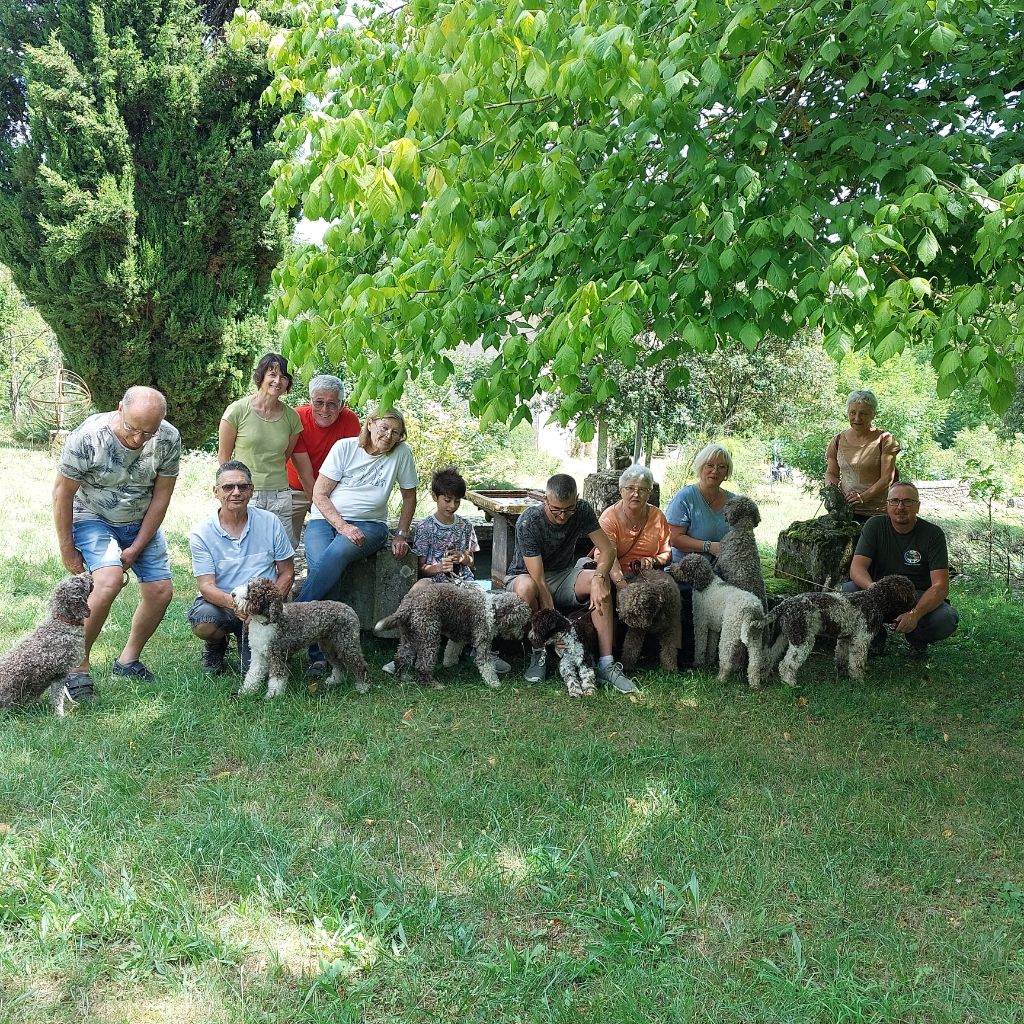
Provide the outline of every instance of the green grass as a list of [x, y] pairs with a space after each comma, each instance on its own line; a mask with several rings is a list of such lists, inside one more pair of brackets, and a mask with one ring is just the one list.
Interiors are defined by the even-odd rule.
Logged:
[[[1021, 636], [1020, 606], [986, 590], [957, 591], [963, 628], [924, 668], [906, 661], [895, 643], [860, 686], [837, 680], [826, 657], [813, 656], [802, 691], [721, 686], [709, 675], [640, 674], [644, 696], [571, 701], [557, 686], [508, 683], [493, 693], [465, 670], [442, 692], [400, 686], [377, 671], [367, 698], [346, 689], [310, 699], [299, 684], [277, 703], [228, 700], [238, 677], [204, 678], [183, 614], [192, 595], [183, 531], [210, 506], [204, 465], [188, 468], [170, 515], [178, 597], [146, 656], [161, 680], [150, 687], [108, 678], [132, 605], [119, 604], [95, 654], [101, 703], [70, 720], [56, 721], [43, 703], [0, 720], [0, 1018], [6, 1022], [134, 1022], [551, 1021], [1017, 1021], [1024, 1019]], [[59, 570], [48, 513], [49, 457], [5, 449], [3, 581], [0, 587], [0, 647], [36, 622]], [[391, 648], [367, 643], [368, 657], [378, 667]]]

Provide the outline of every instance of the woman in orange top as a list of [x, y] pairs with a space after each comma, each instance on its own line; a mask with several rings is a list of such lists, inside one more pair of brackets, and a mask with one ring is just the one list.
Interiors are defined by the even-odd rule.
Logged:
[[671, 561], [671, 548], [669, 538], [669, 528], [664, 513], [658, 508], [647, 503], [653, 491], [654, 479], [650, 470], [643, 465], [634, 465], [624, 470], [619, 479], [620, 500], [603, 512], [599, 520], [602, 529], [616, 546], [617, 558], [611, 569], [612, 583], [621, 585], [625, 576], [629, 574], [631, 562], [638, 561], [643, 569], [665, 568]]

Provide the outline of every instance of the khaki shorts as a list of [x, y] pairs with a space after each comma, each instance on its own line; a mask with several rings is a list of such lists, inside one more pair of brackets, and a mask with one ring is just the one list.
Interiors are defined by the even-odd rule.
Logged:
[[304, 491], [291, 489], [291, 505], [292, 539], [293, 546], [297, 546], [300, 541], [307, 514], [311, 508], [311, 502]]
[[292, 536], [292, 492], [289, 488], [281, 490], [256, 490], [250, 499], [249, 505], [269, 511], [277, 516], [283, 527], [286, 535], [294, 547], [297, 539]]
[[[591, 570], [573, 566], [567, 569], [545, 572], [544, 577], [556, 608], [577, 609], [589, 604], [589, 599], [579, 600], [576, 595], [575, 588], [576, 581], [581, 573]], [[507, 574], [505, 578], [505, 588], [510, 590], [512, 581], [518, 576], [528, 574]]]

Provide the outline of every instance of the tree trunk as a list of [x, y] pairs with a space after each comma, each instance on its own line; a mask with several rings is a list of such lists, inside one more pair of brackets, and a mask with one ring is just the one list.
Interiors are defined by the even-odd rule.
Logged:
[[643, 417], [640, 406], [638, 404], [636, 425], [634, 438], [633, 453], [633, 464], [639, 463], [641, 458], [643, 437]]
[[608, 468], [608, 432], [605, 418], [603, 416], [598, 419], [597, 430], [597, 439], [596, 468], [598, 472]]

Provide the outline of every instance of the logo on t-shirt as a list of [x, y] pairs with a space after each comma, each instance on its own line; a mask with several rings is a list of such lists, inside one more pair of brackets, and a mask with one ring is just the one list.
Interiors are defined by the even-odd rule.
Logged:
[[909, 549], [904, 552], [904, 561], [906, 565], [913, 566], [920, 565], [922, 561], [922, 556], [919, 550], [913, 549]]

